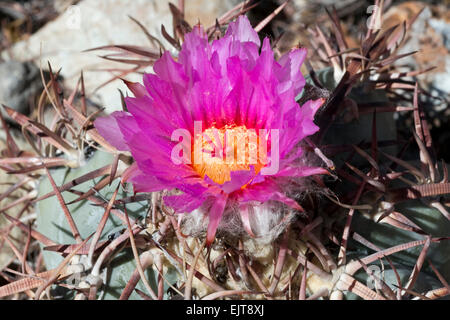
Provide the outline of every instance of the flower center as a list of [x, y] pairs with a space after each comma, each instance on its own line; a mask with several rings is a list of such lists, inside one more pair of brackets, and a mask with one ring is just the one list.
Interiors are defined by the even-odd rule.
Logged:
[[231, 180], [231, 171], [237, 171], [250, 170], [250, 166], [254, 165], [255, 173], [259, 173], [267, 162], [267, 151], [258, 147], [260, 138], [254, 129], [246, 129], [246, 126], [226, 126], [220, 129], [214, 127], [204, 130], [202, 134], [195, 137], [192, 156], [194, 169], [199, 175], [203, 177], [207, 176], [216, 183], [221, 184]]

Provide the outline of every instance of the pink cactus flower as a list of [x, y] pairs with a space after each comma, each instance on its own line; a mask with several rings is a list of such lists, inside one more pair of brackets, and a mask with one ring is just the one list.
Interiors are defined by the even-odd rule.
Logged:
[[[154, 65], [154, 74], [145, 74], [143, 78], [144, 85], [133, 83], [128, 84], [135, 97], [126, 98], [127, 112], [115, 112], [107, 117], [98, 118], [95, 122], [96, 129], [111, 144], [119, 150], [131, 152], [135, 162], [127, 173], [128, 181], [132, 182], [136, 192], [152, 192], [164, 190], [179, 190], [178, 194], [165, 196], [164, 203], [178, 213], [189, 213], [206, 204], [209, 220], [207, 230], [207, 244], [212, 243], [227, 205], [238, 205], [243, 226], [251, 234], [248, 205], [270, 201], [281, 202], [301, 212], [301, 206], [289, 196], [285, 188], [293, 180], [299, 185], [306, 176], [328, 173], [325, 169], [306, 165], [302, 140], [320, 130], [313, 122], [315, 113], [322, 104], [323, 100], [309, 101], [300, 107], [294, 98], [302, 91], [305, 81], [300, 69], [306, 54], [306, 48], [294, 49], [276, 61], [268, 38], [264, 39], [262, 47], [258, 35], [245, 16], [240, 16], [236, 21], [230, 24], [224, 37], [210, 42], [201, 26], [196, 26], [185, 38], [179, 56], [174, 58], [166, 51]], [[228, 136], [229, 132], [234, 133], [237, 140]], [[256, 154], [257, 159], [251, 159], [250, 154]], [[242, 152], [239, 160], [239, 147]], [[230, 150], [233, 158], [228, 157]]]

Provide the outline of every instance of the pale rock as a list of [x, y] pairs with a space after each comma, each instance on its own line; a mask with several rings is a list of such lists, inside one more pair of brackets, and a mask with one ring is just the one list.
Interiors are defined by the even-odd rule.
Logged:
[[[443, 72], [436, 73], [432, 81], [432, 93], [436, 95], [437, 96], [445, 98], [450, 96], [450, 56], [446, 55], [446, 60], [445, 71]], [[441, 108], [445, 109], [447, 105], [443, 104]]]
[[[148, 45], [147, 38], [137, 25], [128, 18], [128, 14], [142, 22], [152, 34], [160, 35], [160, 25], [164, 24], [170, 31], [171, 27], [171, 17], [167, 1], [129, 0], [82, 0], [75, 6], [71, 6], [56, 19], [46, 25], [27, 40], [17, 44], [11, 49], [12, 58], [16, 60], [32, 60], [46, 68], [48, 60], [55, 71], [61, 68], [61, 75], [65, 80], [66, 87], [74, 88], [83, 69], [85, 76], [85, 83], [88, 97], [102, 106], [109, 112], [120, 109], [119, 88], [125, 93], [126, 89], [120, 79], [112, 82], [94, 93], [95, 89], [101, 84], [109, 80], [112, 75], [107, 72], [93, 70], [109, 68], [126, 68], [130, 66], [109, 62], [99, 58], [100, 52], [82, 52], [85, 50], [100, 46], [117, 44], [140, 45]], [[131, 75], [126, 78], [131, 81], [139, 81], [139, 76]]]
[[446, 21], [443, 19], [430, 19], [428, 22], [431, 27], [437, 32], [442, 35], [445, 47], [449, 50], [450, 50], [450, 23]]
[[209, 26], [207, 27], [215, 25], [215, 20], [241, 2], [241, 0], [229, 0], [225, 1], [219, 0], [185, 0], [185, 18], [187, 22], [191, 25], [196, 25], [199, 21], [202, 25]]
[[432, 88], [436, 90], [438, 95], [447, 95], [447, 98], [450, 94], [450, 55], [448, 54], [450, 50], [450, 23], [442, 19], [430, 19], [428, 22], [431, 27], [439, 34], [441, 35], [444, 45], [447, 50], [447, 55], [445, 55], [445, 69], [443, 68], [436, 74], [432, 82]]
[[[450, 24], [444, 19], [439, 19], [434, 17], [430, 6], [427, 6], [420, 2], [414, 1], [409, 1], [397, 6], [394, 6], [386, 12], [384, 30], [405, 20], [409, 20], [423, 8], [423, 10], [417, 18], [409, 31], [409, 36], [396, 54], [405, 54], [414, 51], [418, 51], [415, 55], [411, 55], [398, 60], [395, 64], [403, 71], [407, 70], [400, 67], [408, 66], [418, 70], [423, 70], [432, 67], [436, 67], [431, 71], [418, 77], [418, 78], [432, 94], [440, 97], [444, 97], [450, 95], [450, 78], [449, 74], [450, 66], [449, 50], [450, 44], [449, 38]], [[438, 100], [432, 103], [437, 103], [442, 108], [446, 108]]]

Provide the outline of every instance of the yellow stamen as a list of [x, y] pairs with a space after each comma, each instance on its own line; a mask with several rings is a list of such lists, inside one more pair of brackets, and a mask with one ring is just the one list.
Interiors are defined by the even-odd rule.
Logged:
[[[255, 173], [260, 172], [266, 162], [266, 155], [258, 155], [258, 136], [255, 130], [250, 130], [243, 126], [226, 126], [220, 129], [213, 127], [205, 130], [203, 134], [195, 137], [194, 145], [201, 145], [203, 150], [197, 151], [201, 153], [201, 160], [199, 164], [194, 161], [193, 168], [198, 174], [203, 177], [207, 176], [216, 183], [221, 184], [231, 180], [231, 171], [237, 171], [250, 170], [250, 165], [254, 165]], [[192, 159], [197, 159], [194, 154], [196, 150], [193, 147]], [[200, 144], [198, 139], [202, 139]]]

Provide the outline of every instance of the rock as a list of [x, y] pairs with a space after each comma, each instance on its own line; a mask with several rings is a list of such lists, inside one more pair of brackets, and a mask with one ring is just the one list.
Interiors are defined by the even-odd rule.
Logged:
[[[401, 48], [394, 54], [403, 54], [418, 50], [416, 54], [397, 60], [395, 63], [399, 71], [422, 70], [435, 67], [430, 71], [407, 80], [418, 81], [420, 87], [426, 90], [430, 95], [420, 94], [420, 101], [427, 118], [438, 159], [450, 160], [448, 149], [449, 136], [448, 134], [449, 118], [448, 102], [450, 98], [450, 58], [448, 44], [448, 22], [450, 16], [446, 7], [442, 4], [432, 5], [417, 1], [408, 1], [398, 5], [394, 5], [385, 13], [382, 31], [390, 27], [411, 19], [423, 9], [412, 26]], [[414, 124], [411, 114], [398, 115], [397, 128], [403, 137], [410, 136], [410, 129]], [[405, 153], [405, 158], [416, 158], [415, 150], [410, 149]]]
[[450, 58], [447, 54], [446, 58], [445, 69], [441, 72], [435, 74], [433, 78], [431, 83], [432, 93], [436, 93], [437, 96], [443, 97], [447, 96], [448, 98], [450, 94]]
[[409, 1], [392, 7], [385, 13], [382, 31], [390, 27], [412, 18], [424, 8], [412, 26], [407, 39], [403, 46], [399, 49], [398, 54], [408, 53], [414, 51], [419, 51], [414, 55], [400, 59], [395, 63], [399, 66], [403, 66], [407, 65], [417, 70], [423, 70], [432, 67], [436, 67], [429, 72], [418, 77], [419, 81], [430, 91], [438, 96], [441, 96], [450, 94], [450, 78], [449, 74], [450, 64], [449, 54], [450, 38], [449, 40], [450, 25], [444, 17], [437, 16], [436, 11], [439, 11], [439, 7], [426, 6], [422, 3], [417, 1]]
[[189, 0], [185, 2], [185, 18], [188, 23], [192, 25], [197, 24], [200, 20], [200, 23], [206, 26], [211, 26], [215, 24], [215, 20], [241, 2], [240, 0], [215, 1], [207, 0]]
[[[124, 68], [129, 66], [115, 64], [99, 58], [99, 52], [82, 52], [85, 50], [100, 46], [116, 44], [147, 45], [148, 41], [146, 37], [136, 24], [129, 19], [128, 14], [142, 22], [152, 34], [160, 34], [160, 24], [165, 24], [168, 30], [171, 30], [171, 17], [167, 1], [129, 0], [106, 0], [102, 1], [88, 0], [82, 0], [75, 6], [71, 6], [55, 20], [47, 24], [27, 40], [15, 44], [11, 49], [11, 58], [22, 61], [33, 60], [46, 66], [48, 60], [51, 64], [54, 71], [61, 68], [61, 75], [65, 80], [66, 87], [71, 88], [75, 87], [82, 69], [84, 71], [87, 94], [91, 100], [107, 108], [108, 112], [119, 109], [120, 103], [118, 88], [125, 92], [125, 86], [119, 81], [113, 82], [94, 93], [97, 87], [111, 78], [111, 73], [107, 72], [94, 71], [94, 69], [119, 68]], [[139, 81], [139, 75], [127, 77], [129, 81]], [[2, 54], [8, 58], [8, 54]]]
[[[41, 61], [44, 67], [49, 60], [54, 71], [61, 68], [61, 75], [64, 79], [66, 87], [73, 88], [77, 83], [81, 70], [84, 70], [85, 85], [89, 99], [106, 108], [106, 113], [121, 109], [119, 89], [123, 92], [127, 92], [126, 86], [119, 80], [114, 81], [96, 91], [98, 86], [112, 78], [111, 72], [99, 71], [110, 68], [119, 69], [131, 68], [132, 66], [107, 61], [98, 57], [102, 52], [82, 52], [85, 50], [106, 45], [120, 44], [150, 46], [149, 40], [141, 30], [128, 16], [132, 16], [143, 24], [149, 31], [153, 35], [160, 39], [167, 48], [171, 48], [170, 44], [164, 40], [161, 34], [161, 24], [165, 25], [167, 31], [171, 34], [172, 26], [172, 19], [167, 0], [82, 0], [75, 6], [70, 6], [56, 19], [46, 25], [27, 40], [16, 44], [10, 49], [11, 55], [6, 52], [2, 53], [3, 58], [24, 61], [33, 60], [37, 62]], [[186, 19], [191, 23], [197, 23], [199, 19], [203, 23], [209, 26], [214, 23], [215, 17], [221, 15], [233, 6], [233, 2], [228, 2], [215, 6], [209, 0], [198, 0], [194, 1], [186, 1]], [[141, 75], [131, 74], [125, 77], [128, 81], [141, 81]], [[60, 0], [63, 9], [66, 2]]]
[[53, 0], [53, 6], [56, 12], [57, 12], [60, 14], [64, 13], [69, 7], [73, 5], [74, 1], [72, 0]]
[[[423, 10], [417, 18], [409, 31], [407, 40], [401, 47], [398, 52], [398, 54], [403, 54], [415, 51], [421, 51], [424, 49], [421, 40], [429, 35], [422, 32], [427, 29], [427, 22], [432, 16], [431, 10], [423, 4], [417, 1], [408, 1], [406, 2], [392, 7], [384, 14], [382, 27], [380, 32], [383, 32], [392, 27], [400, 24], [405, 21], [409, 21], [423, 9]], [[398, 60], [398, 64], [404, 65], [417, 66], [416, 56], [421, 53], [419, 53], [414, 56], [408, 56]]]
[[444, 42], [445, 47], [449, 50], [450, 50], [450, 23], [443, 20], [434, 19], [430, 19], [428, 23], [435, 31], [441, 34]]
[[31, 104], [33, 104], [36, 96], [43, 89], [39, 69], [33, 63], [29, 62], [8, 61], [6, 62], [0, 63], [0, 103], [8, 106], [21, 113], [26, 114], [29, 112]]
[[[450, 54], [449, 56], [450, 48], [450, 21], [445, 19], [442, 17], [438, 19], [433, 18], [428, 21], [429, 26], [439, 35], [442, 37], [443, 47], [441, 47], [441, 51], [445, 58], [445, 67], [440, 69], [440, 72], [437, 72], [434, 77], [431, 84], [432, 90], [435, 90], [437, 95], [440, 96], [447, 95], [447, 98], [450, 94]], [[442, 49], [445, 47], [446, 51]]]

